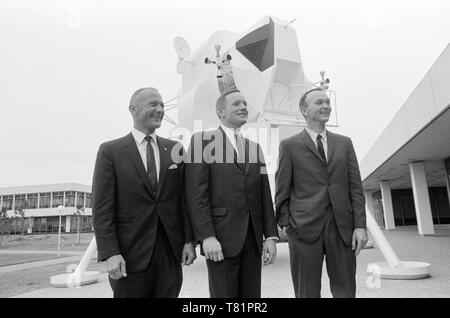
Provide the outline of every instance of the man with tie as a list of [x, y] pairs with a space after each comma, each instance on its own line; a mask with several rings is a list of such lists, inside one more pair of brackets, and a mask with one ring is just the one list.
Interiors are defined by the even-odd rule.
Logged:
[[[160, 127], [164, 114], [164, 104], [158, 90], [154, 88], [141, 88], [134, 93], [129, 104], [129, 110], [133, 118], [134, 126], [130, 134], [118, 139], [103, 143], [98, 151], [93, 180], [93, 219], [99, 262], [105, 262], [114, 296], [120, 298], [136, 297], [141, 298], [164, 297], [177, 297], [181, 288], [182, 280], [181, 264], [190, 265], [196, 257], [193, 241], [193, 235], [186, 209], [183, 184], [184, 172], [184, 164], [171, 156], [172, 149], [183, 149], [177, 142], [157, 136], [155, 130]], [[180, 159], [184, 154], [179, 154]]]
[[215, 130], [196, 134], [192, 137], [189, 152], [189, 161], [186, 165], [186, 195], [188, 208], [196, 241], [201, 242], [201, 253], [205, 256], [207, 264], [210, 296], [214, 298], [253, 298], [261, 296], [261, 257], [265, 264], [272, 264], [276, 256], [276, 242], [278, 235], [272, 200], [264, 159], [259, 145], [243, 137], [239, 128], [247, 122], [247, 103], [240, 91], [233, 89], [222, 94], [217, 100], [216, 109], [221, 125]]
[[321, 285], [322, 267], [325, 256], [331, 290], [333, 297], [355, 297], [356, 289], [356, 257], [367, 242], [365, 203], [357, 158], [350, 138], [329, 132], [324, 128], [331, 114], [330, 100], [326, 93], [317, 88], [306, 92], [300, 100], [300, 110], [306, 121], [307, 127], [300, 133], [281, 141], [280, 146], [278, 168], [276, 174], [276, 193], [275, 198], [277, 223], [288, 237], [290, 258], [291, 273], [296, 297], [320, 297]]

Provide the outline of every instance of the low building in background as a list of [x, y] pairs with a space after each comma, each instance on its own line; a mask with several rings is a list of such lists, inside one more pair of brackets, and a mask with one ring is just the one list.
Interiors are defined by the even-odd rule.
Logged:
[[[59, 222], [59, 213], [58, 206], [63, 205], [64, 207], [61, 213], [62, 217], [62, 232], [77, 232], [78, 220], [80, 225], [80, 232], [93, 231], [92, 224], [91, 193], [92, 186], [74, 183], [63, 183], [61, 184], [39, 185], [31, 186], [9, 187], [0, 188], [0, 210], [6, 211], [9, 217], [19, 217], [19, 211], [23, 211], [24, 216], [27, 220], [28, 226], [26, 233], [30, 234], [49, 233], [58, 232]], [[16, 230], [17, 234], [21, 232]]]
[[419, 235], [433, 235], [435, 226], [442, 224], [450, 224], [450, 88], [450, 44], [444, 51], [413, 92], [372, 147], [360, 164], [361, 172], [367, 201], [375, 215], [379, 225], [391, 230], [397, 226], [410, 225], [417, 225]]

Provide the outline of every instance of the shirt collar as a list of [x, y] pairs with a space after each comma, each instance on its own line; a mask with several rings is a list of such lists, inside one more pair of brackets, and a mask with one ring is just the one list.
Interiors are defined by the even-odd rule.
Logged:
[[230, 140], [234, 141], [235, 139], [235, 137], [234, 137], [236, 133], [241, 134], [239, 135], [243, 136], [242, 133], [241, 128], [235, 128], [237, 129], [226, 127], [225, 125], [221, 124], [220, 126]]
[[[305, 128], [307, 132], [311, 137], [314, 142], [316, 142], [317, 137], [319, 134], [315, 132], [307, 127]], [[323, 142], [327, 142], [327, 131], [325, 128], [320, 134], [322, 137]]]
[[[145, 141], [145, 137], [148, 136], [142, 132], [138, 130], [133, 127], [131, 132], [135, 140], [139, 145], [143, 143]], [[150, 135], [155, 143], [157, 143], [156, 134], [155, 130], [151, 135], [150, 133]]]

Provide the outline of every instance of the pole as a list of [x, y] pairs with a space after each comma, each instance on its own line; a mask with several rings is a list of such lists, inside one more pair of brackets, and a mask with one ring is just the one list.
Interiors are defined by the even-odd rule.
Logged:
[[77, 244], [80, 245], [80, 220], [81, 216], [79, 214], [77, 217]]
[[58, 205], [59, 217], [59, 221], [58, 238], [57, 254], [58, 258], [60, 256], [60, 252], [61, 248], [60, 249], [61, 241], [61, 227], [62, 215], [62, 211], [64, 207], [61, 204], [59, 207]]

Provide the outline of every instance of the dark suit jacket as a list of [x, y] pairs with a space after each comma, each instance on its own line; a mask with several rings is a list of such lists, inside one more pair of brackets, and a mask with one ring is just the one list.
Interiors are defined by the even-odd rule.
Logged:
[[300, 239], [307, 243], [315, 241], [320, 235], [327, 217], [327, 205], [331, 203], [339, 231], [345, 243], [350, 246], [354, 228], [366, 228], [365, 201], [358, 164], [352, 143], [350, 138], [327, 131], [328, 157], [328, 164], [323, 162], [315, 145], [308, 133], [305, 130], [298, 134], [281, 141], [280, 145], [278, 169], [276, 173], [276, 216], [279, 226], [287, 226], [297, 234]]
[[[134, 139], [131, 133], [125, 137], [102, 144], [98, 151], [93, 180], [93, 220], [98, 252], [98, 260], [103, 261], [113, 255], [120, 254], [125, 258], [127, 272], [137, 272], [145, 270], [150, 262], [157, 232], [158, 216], [162, 223], [166, 232], [175, 257], [181, 262], [182, 250], [185, 243], [193, 241], [193, 234], [185, 207], [183, 183], [184, 163], [175, 163], [171, 157], [172, 148], [176, 146], [183, 151], [179, 143], [158, 136], [157, 141], [160, 154], [160, 172], [157, 193], [152, 193], [149, 179]], [[167, 169], [174, 164], [178, 165], [176, 169]]]
[[221, 244], [224, 257], [234, 257], [240, 252], [245, 241], [249, 222], [252, 222], [259, 252], [262, 252], [263, 237], [278, 236], [271, 194], [264, 159], [259, 145], [246, 139], [246, 151], [250, 160], [249, 164], [235, 162], [235, 150], [222, 129], [220, 128], [214, 131], [199, 133], [192, 137], [186, 164], [186, 200], [196, 240], [201, 241], [208, 237], [215, 236]]

